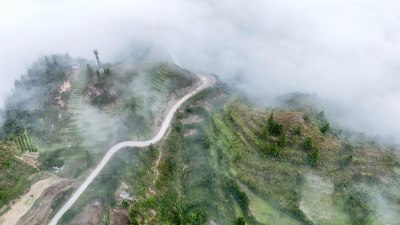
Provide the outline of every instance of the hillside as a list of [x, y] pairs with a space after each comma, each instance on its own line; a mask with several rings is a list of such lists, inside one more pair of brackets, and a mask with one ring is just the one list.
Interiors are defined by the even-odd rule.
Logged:
[[0, 144], [0, 204], [1, 209], [0, 214], [4, 213], [6, 209], [6, 205], [11, 201], [15, 199], [19, 196], [23, 194], [26, 189], [30, 186], [32, 179], [31, 175], [32, 175], [38, 172], [35, 168], [24, 162], [20, 158], [14, 157], [17, 153], [14, 145], [9, 142], [11, 141], [1, 141]]
[[270, 223], [274, 220], [259, 209], [260, 204], [252, 205], [251, 198], [257, 197], [265, 200], [298, 219], [301, 223], [328, 224], [382, 224], [399, 218], [388, 218], [389, 214], [399, 215], [398, 212], [385, 211], [383, 215], [376, 202], [378, 198], [393, 206], [398, 205], [399, 194], [394, 188], [398, 183], [399, 161], [392, 151], [381, 146], [366, 141], [359, 143], [353, 143], [341, 135], [339, 131], [331, 128], [322, 113], [299, 111], [284, 109], [257, 110], [239, 101], [233, 101], [213, 117], [213, 133], [214, 141], [211, 147], [220, 157], [216, 162], [221, 165], [227, 165], [225, 171], [231, 171], [231, 175], [250, 199], [249, 209], [261, 222]]
[[[146, 180], [156, 180], [152, 183], [138, 183], [138, 179], [134, 179], [132, 191], [139, 195], [141, 200], [131, 205], [130, 209], [139, 221], [154, 224], [202, 224], [211, 221], [221, 224], [229, 224], [240, 216], [249, 224], [384, 224], [399, 220], [399, 195], [396, 188], [399, 181], [399, 162], [393, 151], [383, 146], [364, 140], [354, 141], [329, 125], [322, 113], [310, 108], [304, 111], [295, 110], [288, 108], [262, 110], [235, 97], [221, 85], [203, 94], [181, 111], [171, 133], [165, 142], [148, 150], [152, 152], [157, 150], [161, 159], [157, 165], [159, 176], [146, 174]], [[151, 186], [153, 191], [138, 192], [142, 186]], [[151, 157], [156, 160], [153, 152], [143, 158]]]
[[[3, 178], [1, 183], [0, 206], [3, 212], [8, 203], [28, 190], [30, 184], [40, 178], [40, 176], [29, 176], [39, 172], [34, 166], [62, 177], [75, 179], [84, 176], [93, 165], [99, 160], [110, 145], [121, 140], [144, 139], [152, 135], [156, 127], [171, 103], [191, 89], [197, 81], [194, 75], [175, 66], [166, 63], [150, 64], [139, 64], [127, 61], [107, 66], [105, 71], [93, 70], [94, 66], [92, 62], [81, 59], [74, 59], [67, 55], [54, 55], [45, 57], [35, 62], [25, 75], [15, 81], [15, 88], [6, 101], [6, 107], [3, 113], [5, 120], [0, 134], [2, 141], [1, 149], [2, 159], [1, 174]], [[113, 93], [113, 101], [109, 102], [108, 93]], [[9, 187], [16, 187], [12, 191]]]
[[[190, 98], [178, 111], [166, 136], [162, 141], [144, 149], [128, 148], [116, 155], [62, 219], [60, 224], [205, 224], [354, 224], [396, 224], [400, 219], [400, 162], [392, 148], [335, 126], [312, 103], [313, 99], [308, 95], [296, 94], [285, 96], [279, 108], [262, 108], [222, 81], [218, 81], [215, 85]], [[1, 135], [0, 181], [0, 208], [8, 205], [40, 178], [38, 169], [67, 179], [50, 187], [32, 206], [31, 210], [20, 220], [18, 224], [44, 224], [52, 217], [104, 155], [111, 146], [124, 140], [145, 140], [154, 135], [167, 111], [179, 98], [193, 90], [199, 83], [198, 77], [189, 71], [167, 63], [141, 63], [129, 61], [105, 64], [100, 68], [90, 61], [82, 59], [74, 59], [67, 55], [56, 55], [38, 60], [27, 73], [15, 82], [15, 89], [6, 102], [5, 119]], [[41, 209], [40, 203], [47, 200], [49, 209]], [[29, 162], [28, 155], [37, 155]], [[15, 157], [20, 155], [26, 162]]]

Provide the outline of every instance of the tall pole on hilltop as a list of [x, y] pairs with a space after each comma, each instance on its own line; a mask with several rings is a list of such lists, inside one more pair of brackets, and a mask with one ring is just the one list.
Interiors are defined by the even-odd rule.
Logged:
[[101, 68], [100, 59], [99, 58], [99, 54], [97, 50], [94, 50], [93, 52], [95, 55], [98, 67]]

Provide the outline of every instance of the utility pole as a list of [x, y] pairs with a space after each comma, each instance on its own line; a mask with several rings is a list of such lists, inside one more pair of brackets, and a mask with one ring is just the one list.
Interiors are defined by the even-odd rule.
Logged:
[[98, 67], [99, 68], [101, 68], [100, 59], [99, 58], [99, 54], [97, 50], [94, 50], [93, 52], [95, 55]]

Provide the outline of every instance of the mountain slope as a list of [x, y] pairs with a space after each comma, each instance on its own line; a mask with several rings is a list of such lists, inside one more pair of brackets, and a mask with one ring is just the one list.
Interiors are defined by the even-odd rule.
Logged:
[[[400, 179], [400, 163], [393, 149], [336, 127], [319, 111], [315, 109], [308, 95], [298, 94], [285, 96], [283, 107], [262, 109], [234, 89], [217, 80], [216, 85], [193, 97], [179, 109], [164, 140], [148, 147], [145, 151], [133, 151], [129, 148], [117, 153], [100, 174], [62, 219], [61, 224], [79, 224], [84, 223], [107, 224], [226, 224], [296, 224], [395, 224], [400, 220], [400, 195], [398, 190]], [[174, 65], [161, 63], [140, 63], [129, 61], [105, 64], [100, 68], [89, 61], [73, 59], [67, 55], [57, 55], [38, 61], [26, 75], [16, 82], [16, 87], [6, 104], [5, 115], [6, 121], [3, 125], [0, 172], [7, 180], [0, 182], [1, 204], [6, 205], [26, 190], [32, 180], [29, 175], [36, 173], [35, 169], [17, 160], [12, 152], [18, 155], [28, 152], [40, 155], [35, 163], [42, 170], [70, 179], [73, 188], [63, 187], [51, 197], [53, 203], [46, 215], [51, 218], [102, 157], [109, 146], [124, 140], [143, 140], [153, 136], [169, 107], [179, 98], [194, 89], [198, 81], [192, 73]], [[16, 184], [16, 191], [7, 195], [3, 191]], [[21, 175], [21, 180], [14, 179], [16, 175]]]

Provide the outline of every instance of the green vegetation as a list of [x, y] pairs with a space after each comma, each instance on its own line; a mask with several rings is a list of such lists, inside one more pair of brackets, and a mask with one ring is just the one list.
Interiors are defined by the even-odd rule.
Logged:
[[273, 117], [273, 113], [271, 113], [270, 117], [268, 119], [267, 124], [268, 130], [270, 134], [275, 136], [279, 136], [283, 134], [283, 125], [275, 121]]
[[371, 224], [372, 218], [374, 214], [373, 208], [369, 202], [370, 198], [368, 195], [369, 194], [357, 192], [355, 196], [355, 194], [350, 194], [345, 198], [346, 208], [351, 216], [351, 220], [352, 224], [357, 225]]
[[[240, 150], [245, 152], [243, 156], [233, 161], [228, 157], [221, 159], [224, 161], [229, 160], [225, 163], [235, 170], [237, 174], [232, 174], [237, 179], [251, 188], [264, 199], [271, 202], [277, 208], [277, 212], [291, 212], [295, 215], [300, 215], [307, 221], [298, 208], [299, 197], [296, 193], [298, 176], [299, 170], [294, 166], [290, 166], [290, 161], [286, 162], [282, 159], [288, 156], [290, 146], [286, 146], [293, 140], [285, 140], [290, 131], [284, 131], [284, 121], [280, 122], [281, 116], [278, 112], [270, 113], [269, 116], [262, 112], [251, 109], [241, 102], [235, 101], [225, 108], [222, 113], [215, 115], [227, 119], [223, 120], [230, 131], [235, 134], [235, 139], [240, 141], [240, 146], [246, 146]], [[229, 154], [229, 146], [218, 145], [219, 142], [223, 143], [225, 136], [218, 130], [211, 136], [215, 136], [216, 144], [215, 148], [223, 152]], [[305, 154], [296, 150], [291, 158], [294, 162], [302, 161]], [[258, 171], [266, 171], [266, 175], [261, 175]], [[264, 126], [267, 126], [268, 132], [265, 132]], [[260, 154], [268, 156], [260, 158]], [[255, 224], [254, 220], [251, 224]], [[233, 118], [236, 120], [228, 119]]]
[[[138, 137], [135, 139], [146, 139], [152, 136], [154, 131], [151, 125], [166, 108], [165, 107], [168, 101], [173, 97], [177, 98], [185, 94], [185, 89], [194, 84], [194, 75], [173, 65], [160, 63], [152, 64], [136, 65], [131, 62], [124, 62], [116, 65], [106, 64], [104, 70], [94, 70], [89, 65], [85, 75], [86, 80], [82, 91], [88, 104], [95, 107], [85, 114], [84, 120], [92, 127], [101, 126], [100, 124], [105, 124], [113, 130], [103, 129], [103, 135], [96, 135], [108, 140], [112, 135], [114, 139], [121, 140], [131, 139], [131, 137]], [[101, 115], [97, 116], [91, 114], [96, 113], [96, 109], [101, 109]]]
[[266, 224], [275, 224], [296, 225], [301, 225], [296, 220], [284, 212], [278, 209], [273, 205], [269, 202], [259, 197], [250, 190], [249, 188], [242, 184], [240, 184], [241, 190], [248, 196], [249, 202], [249, 208], [251, 208], [251, 212], [261, 223]]
[[327, 122], [323, 124], [320, 128], [320, 130], [323, 134], [327, 133], [330, 129], [330, 124]]
[[[351, 220], [342, 219], [341, 224], [374, 224], [376, 214], [370, 193], [360, 195], [359, 188], [354, 188], [354, 186], [364, 185], [385, 186], [378, 178], [382, 173], [392, 174], [391, 182], [396, 182], [396, 176], [391, 171], [399, 166], [397, 159], [393, 159], [396, 163], [382, 160], [389, 151], [369, 144], [365, 141], [357, 147], [336, 137], [325, 135], [331, 129], [330, 125], [326, 120], [323, 112], [315, 113], [311, 110], [304, 112], [289, 109], [271, 112], [265, 112], [254, 109], [239, 101], [233, 101], [220, 112], [214, 116], [210, 147], [219, 150], [223, 156], [220, 160], [220, 165], [227, 165], [226, 171], [232, 171], [230, 175], [245, 185], [260, 198], [278, 210], [296, 218], [302, 223], [314, 224], [314, 218], [310, 211], [305, 211], [300, 207], [303, 201], [303, 197], [298, 190], [303, 184], [303, 174], [310, 171], [332, 182], [336, 193], [323, 198], [333, 198], [334, 205], [320, 208], [320, 213], [325, 214], [334, 207], [337, 211], [337, 218], [351, 218]], [[232, 140], [238, 140], [237, 148], [233, 149], [227, 143], [232, 143]], [[390, 188], [386, 188], [384, 192], [391, 195], [398, 195]], [[376, 167], [372, 169], [368, 163], [373, 163]], [[234, 157], [237, 152], [241, 153], [239, 157]], [[321, 120], [323, 125], [321, 130]]]
[[[224, 224], [228, 221], [232, 221], [234, 216], [234, 209], [231, 205], [237, 200], [246, 195], [237, 195], [241, 192], [235, 183], [224, 174], [224, 171], [218, 170], [213, 161], [214, 154], [209, 149], [209, 142], [207, 138], [207, 123], [211, 118], [212, 113], [197, 106], [205, 100], [204, 96], [213, 96], [220, 94], [221, 90], [218, 87], [204, 92], [202, 97], [196, 97], [177, 115], [178, 121], [172, 125], [173, 129], [164, 142], [151, 147], [148, 150], [157, 148], [162, 153], [162, 157], [158, 167], [159, 176], [154, 185], [149, 186], [154, 189], [155, 193], [148, 196], [144, 194], [139, 201], [133, 204], [130, 209], [131, 213], [139, 223], [146, 217], [151, 224], [208, 224], [209, 220], [213, 220], [219, 224]], [[182, 121], [188, 120], [192, 116], [198, 117], [200, 122], [187, 123]], [[157, 156], [154, 151], [147, 153], [157, 159]], [[214, 99], [212, 103], [220, 102], [224, 99]], [[153, 211], [157, 213], [155, 219], [153, 216]], [[227, 192], [229, 184], [231, 186]], [[232, 197], [234, 193], [236, 197]], [[230, 204], [226, 204], [228, 200]], [[195, 130], [195, 132], [188, 132]]]
[[[138, 151], [134, 149], [125, 149], [125, 150], [117, 153], [102, 172], [87, 189], [87, 190], [67, 213], [63, 217], [60, 224], [69, 224], [82, 210], [86, 205], [91, 204], [94, 200], [98, 200], [102, 205], [104, 215], [108, 215], [109, 211], [108, 207], [121, 206], [126, 206], [126, 203], [119, 198], [115, 198], [116, 193], [119, 197], [120, 192], [116, 192], [123, 181], [133, 189], [129, 191], [132, 195], [140, 196], [144, 196], [152, 182], [148, 171], [155, 158], [150, 157], [150, 151]], [[150, 200], [143, 204], [147, 206], [156, 204], [153, 200]], [[133, 205], [138, 206], [137, 203], [129, 202], [128, 208]], [[130, 217], [134, 218], [136, 211], [131, 211]]]
[[26, 132], [25, 132], [20, 135], [21, 136], [16, 136], [12, 139], [14, 139], [15, 146], [16, 146], [18, 150], [17, 151], [21, 153], [24, 152], [36, 152], [38, 151], [37, 147], [33, 142], [30, 137]]
[[0, 208], [4, 207], [12, 200], [23, 194], [27, 190], [31, 183], [29, 177], [38, 171], [34, 168], [19, 159], [17, 159], [13, 150], [15, 146], [12, 142], [6, 141], [0, 141]]
[[238, 217], [238, 218], [234, 220], [233, 225], [245, 225], [246, 224], [244, 218], [242, 217]]
[[[96, 164], [110, 144], [119, 140], [138, 139], [152, 135], [154, 126], [153, 122], [166, 110], [165, 105], [173, 96], [179, 97], [186, 93], [183, 89], [192, 85], [194, 81], [194, 75], [173, 65], [161, 64], [135, 65], [135, 70], [131, 70], [133, 62], [116, 65], [107, 64], [103, 74], [99, 71], [86, 60], [76, 60], [65, 54], [41, 58], [31, 66], [27, 73], [15, 81], [15, 89], [5, 102], [5, 110], [1, 112], [5, 120], [0, 133], [0, 179], [0, 209], [25, 192], [31, 183], [30, 176], [37, 170], [18, 159], [13, 154], [20, 155], [26, 152], [39, 152], [39, 168], [67, 178], [82, 178]], [[116, 190], [116, 184], [104, 186], [92, 194], [96, 197], [102, 199], [106, 196], [104, 204], [115, 205], [112, 192]], [[120, 165], [126, 170], [119, 176], [106, 175], [117, 181], [122, 181], [122, 175], [130, 173], [128, 165]], [[69, 194], [58, 199], [54, 204], [61, 205]], [[79, 70], [71, 65], [76, 64], [87, 65]], [[146, 171], [147, 167], [142, 164], [139, 171]], [[147, 184], [137, 184], [143, 191]], [[103, 182], [109, 184], [109, 180], [104, 178]], [[78, 212], [69, 214], [70, 218]], [[135, 177], [136, 181], [142, 177]], [[89, 200], [83, 197], [82, 201]], [[82, 207], [83, 203], [77, 206]]]
[[[103, 206], [104, 221], [108, 220], [110, 207], [120, 206], [129, 213], [131, 224], [172, 224], [191, 225], [215, 223], [222, 224], [334, 224], [378, 224], [385, 215], [378, 200], [400, 212], [400, 195], [394, 187], [399, 187], [400, 163], [393, 150], [337, 130], [327, 119], [324, 112], [315, 110], [309, 95], [294, 94], [283, 101], [289, 106], [278, 109], [258, 110], [244, 99], [236, 98], [230, 88], [218, 82], [216, 86], [199, 93], [179, 110], [165, 139], [143, 151], [129, 149], [119, 152], [83, 195], [62, 219], [62, 224], [69, 224], [92, 200], [99, 200]], [[16, 82], [16, 89], [11, 98], [6, 101], [5, 122], [0, 141], [0, 208], [24, 192], [30, 185], [29, 177], [36, 172], [34, 168], [22, 162], [14, 156], [27, 152], [39, 152], [40, 170], [56, 172], [59, 176], [74, 179], [82, 179], [101, 158], [110, 145], [121, 140], [145, 139], [154, 133], [154, 127], [158, 127], [160, 115], [166, 111], [169, 99], [182, 97], [195, 81], [193, 74], [173, 65], [165, 64], [134, 65], [130, 62], [115, 64], [105, 64], [102, 70], [81, 59], [80, 64], [87, 66], [80, 71], [74, 70], [70, 64], [75, 61], [67, 55], [58, 55], [38, 61], [24, 76]], [[70, 189], [59, 195], [51, 208], [56, 211], [74, 190]], [[122, 189], [137, 197], [136, 201], [123, 200], [118, 197]], [[61, 86], [67, 82], [71, 84], [71, 90], [60, 93]], [[399, 220], [398, 216], [393, 216], [394, 220]]]
[[311, 165], [316, 166], [318, 162], [318, 161], [320, 158], [320, 153], [318, 149], [313, 149], [311, 153], [309, 155], [309, 160]]
[[313, 139], [310, 137], [306, 137], [306, 138], [303, 144], [303, 148], [307, 151], [309, 152], [313, 150], [315, 148]]
[[39, 155], [39, 159], [38, 159], [41, 164], [40, 168], [43, 170], [46, 170], [54, 172], [55, 168], [57, 170], [57, 174], [69, 178], [77, 178], [84, 174], [89, 169], [94, 165], [94, 162], [99, 160], [99, 154], [94, 155], [84, 148], [80, 147], [72, 146], [67, 148], [62, 148], [52, 151], [43, 152], [43, 153]]
[[64, 203], [72, 194], [74, 190], [72, 189], [74, 188], [70, 188], [64, 191], [58, 196], [57, 197], [53, 203], [52, 201], [51, 210], [52, 210], [50, 216], [51, 217], [53, 217], [57, 211], [61, 208]]
[[[58, 106], [55, 97], [57, 96], [59, 87], [67, 80], [72, 71], [71, 63], [72, 59], [67, 55], [54, 55], [51, 60], [47, 59], [38, 61], [29, 69], [27, 74], [20, 77], [20, 79], [15, 81], [15, 89], [10, 97], [6, 99], [5, 104], [6, 111], [5, 112], [6, 119], [4, 123], [3, 137], [19, 136], [27, 132], [35, 136], [43, 136], [54, 137], [50, 130], [51, 124], [55, 124], [59, 121]], [[69, 98], [68, 94], [60, 95], [60, 99], [64, 101]]]

